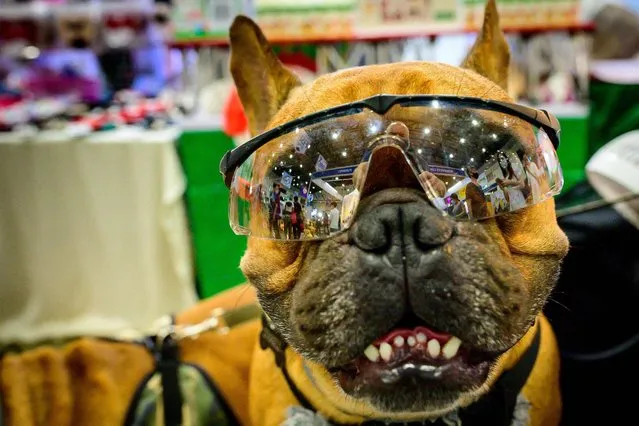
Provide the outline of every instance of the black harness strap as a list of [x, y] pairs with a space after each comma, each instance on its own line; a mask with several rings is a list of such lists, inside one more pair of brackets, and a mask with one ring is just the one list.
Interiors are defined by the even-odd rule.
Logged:
[[315, 412], [314, 407], [297, 387], [292, 380], [286, 368], [286, 354], [285, 352], [287, 345], [271, 328], [267, 323], [267, 319], [263, 316], [262, 318], [263, 326], [262, 331], [260, 334], [260, 346], [263, 350], [270, 349], [274, 354], [276, 364], [280, 369], [291, 391], [302, 407]]
[[[459, 418], [463, 426], [509, 426], [512, 422], [515, 408], [519, 394], [524, 386], [535, 364], [539, 350], [541, 330], [539, 326], [536, 331], [533, 341], [514, 368], [503, 373], [490, 391], [476, 402], [459, 410]], [[270, 326], [267, 319], [263, 317], [263, 327], [260, 337], [260, 345], [262, 349], [270, 349], [274, 354], [276, 364], [280, 369], [291, 391], [302, 407], [316, 413], [315, 408], [294, 383], [289, 374], [286, 367], [286, 349], [287, 345], [282, 338], [275, 333]], [[391, 426], [395, 423], [373, 420], [364, 422], [363, 425], [370, 426]], [[428, 424], [434, 426], [448, 426], [441, 418]], [[396, 424], [405, 426], [418, 425], [423, 425], [423, 422], [408, 423], [402, 422]]]
[[164, 340], [162, 344], [157, 363], [157, 370], [160, 375], [162, 387], [162, 393], [164, 424], [166, 426], [181, 426], [183, 421], [182, 416], [183, 397], [180, 386], [179, 377], [179, 368], [180, 364], [178, 343], [169, 335]]

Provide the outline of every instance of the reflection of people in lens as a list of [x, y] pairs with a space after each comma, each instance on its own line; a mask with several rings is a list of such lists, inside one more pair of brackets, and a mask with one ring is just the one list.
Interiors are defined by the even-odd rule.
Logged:
[[280, 227], [279, 223], [281, 216], [281, 193], [280, 189], [279, 184], [275, 183], [274, 182], [272, 192], [270, 197], [269, 212], [269, 222], [270, 230], [273, 235], [273, 237], [279, 239], [280, 237]]
[[451, 198], [451, 203], [448, 208], [448, 212], [452, 217], [457, 218], [461, 218], [467, 215], [466, 214], [463, 203], [460, 200], [458, 194], [452, 194], [450, 198]]
[[285, 239], [292, 239], [293, 237], [292, 217], [294, 209], [293, 208], [293, 203], [289, 200], [285, 202], [283, 215], [284, 227]]
[[447, 187], [445, 183], [432, 173], [428, 171], [424, 171], [419, 175], [419, 179], [422, 184], [431, 191], [435, 197], [443, 197], [447, 191]]
[[294, 196], [293, 207], [293, 211], [291, 215], [291, 221], [293, 233], [293, 239], [300, 239], [303, 229], [304, 224], [303, 211], [302, 206], [299, 200], [298, 196]]
[[499, 163], [505, 179], [496, 178], [496, 183], [504, 190], [510, 211], [514, 211], [525, 207], [527, 204], [526, 200], [529, 188], [526, 181], [525, 172], [521, 173], [521, 176], [518, 176], [513, 167], [510, 159], [505, 154], [500, 153]]
[[338, 208], [337, 209], [337, 205], [336, 201], [331, 203], [332, 208], [328, 214], [329, 214], [330, 220], [330, 233], [338, 232], [340, 228], [340, 212]]
[[466, 169], [467, 176], [470, 178], [470, 182], [465, 186], [465, 199], [470, 217], [478, 219], [485, 218], [488, 216], [488, 209], [485, 195], [478, 181], [479, 175], [478, 171], [473, 166]]
[[537, 166], [528, 156], [524, 156], [523, 160], [523, 164], [527, 179], [530, 189], [531, 194], [530, 195], [532, 203], [535, 203], [541, 200], [542, 196], [539, 182], [543, 179], [543, 175]]

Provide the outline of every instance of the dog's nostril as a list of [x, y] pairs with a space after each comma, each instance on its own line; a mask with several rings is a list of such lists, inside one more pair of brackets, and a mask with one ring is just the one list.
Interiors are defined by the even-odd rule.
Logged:
[[437, 218], [430, 221], [427, 216], [417, 217], [413, 224], [413, 237], [417, 245], [421, 248], [426, 249], [442, 245], [452, 237], [453, 227], [444, 220]]
[[379, 253], [383, 253], [389, 250], [391, 243], [390, 229], [384, 221], [380, 220], [366, 220], [356, 224], [353, 234], [353, 243], [365, 251]]

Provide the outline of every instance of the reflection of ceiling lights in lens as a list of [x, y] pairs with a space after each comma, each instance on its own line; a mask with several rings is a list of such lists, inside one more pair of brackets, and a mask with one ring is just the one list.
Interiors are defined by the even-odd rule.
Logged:
[[498, 137], [497, 136], [494, 132], [492, 135], [491, 135], [494, 140], [497, 140]]
[[425, 128], [424, 130], [424, 134], [427, 135], [431, 133], [431, 129], [429, 128]]
[[461, 138], [460, 141], [461, 144], [464, 144], [466, 142], [465, 138]]
[[283, 143], [280, 143], [279, 147], [282, 148], [283, 147]]
[[418, 149], [417, 152], [418, 154], [422, 154], [423, 150], [422, 149]]
[[432, 107], [437, 109], [440, 108], [440, 102], [437, 100], [433, 100], [432, 103]]
[[331, 134], [331, 138], [334, 140], [337, 140], [339, 137], [341, 132], [338, 130], [333, 130]]
[[485, 153], [486, 152], [486, 148], [482, 148], [482, 153]]
[[479, 122], [475, 119], [472, 120], [472, 125], [474, 126], [478, 126], [479, 124]]
[[347, 156], [347, 152], [345, 151], [343, 151], [342, 154], [343, 157], [346, 157]]
[[470, 159], [470, 162], [474, 162], [474, 158], [472, 156]]
[[452, 158], [450, 159], [454, 158], [454, 154], [450, 153], [452, 154], [449, 154], [449, 158]]

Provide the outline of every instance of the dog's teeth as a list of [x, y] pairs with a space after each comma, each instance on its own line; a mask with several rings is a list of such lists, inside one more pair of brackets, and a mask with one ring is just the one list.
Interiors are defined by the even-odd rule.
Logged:
[[393, 342], [396, 347], [401, 347], [404, 345], [405, 341], [403, 337], [401, 336], [396, 336]]
[[364, 354], [369, 360], [373, 362], [377, 362], [379, 358], [379, 352], [375, 346], [371, 345], [369, 345], [364, 352]]
[[417, 342], [422, 343], [426, 342], [427, 340], [427, 338], [425, 334], [423, 333], [417, 333], [416, 338]]
[[384, 361], [388, 361], [391, 359], [392, 353], [392, 348], [390, 344], [384, 342], [380, 345], [379, 352], [381, 357]]
[[454, 357], [457, 353], [460, 346], [462, 342], [459, 338], [453, 336], [444, 346], [442, 349], [442, 354], [446, 359], [450, 359]]
[[407, 344], [412, 347], [413, 346], [415, 346], [416, 342], [416, 341], [415, 337], [411, 336], [410, 335], [407, 339]]
[[440, 342], [435, 339], [433, 339], [428, 342], [427, 349], [429, 354], [432, 358], [436, 358], [439, 356], [440, 352]]

